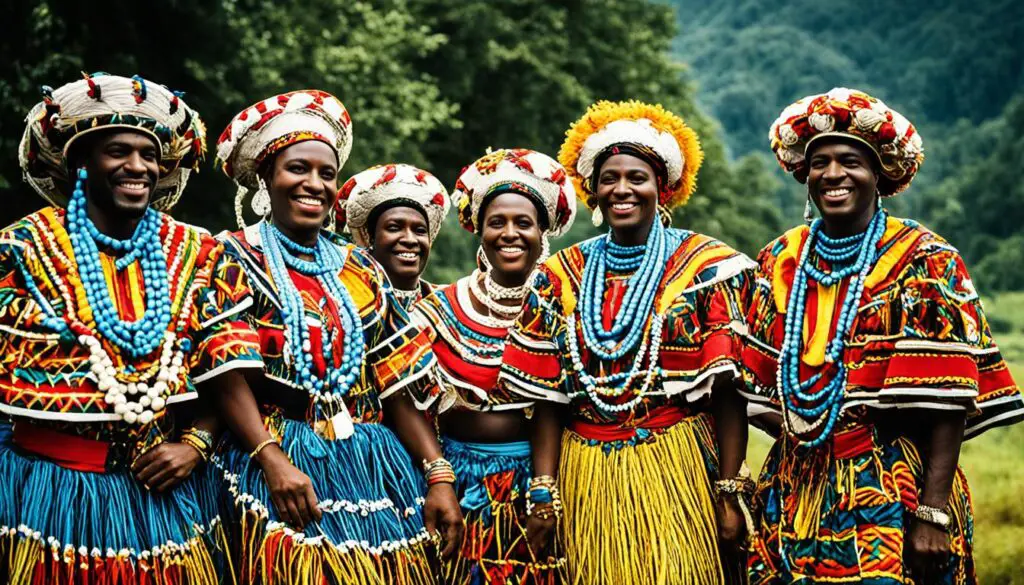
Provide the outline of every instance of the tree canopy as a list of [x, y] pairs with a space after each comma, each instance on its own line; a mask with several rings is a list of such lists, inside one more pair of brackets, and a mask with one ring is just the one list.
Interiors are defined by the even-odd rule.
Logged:
[[[677, 30], [671, 6], [639, 0], [577, 0], [557, 4], [536, 0], [487, 1], [409, 0], [309, 0], [300, 4], [255, 0], [177, 0], [145, 6], [120, 0], [83, 3], [64, 0], [30, 0], [13, 7], [5, 16], [9, 32], [0, 38], [5, 61], [0, 66], [0, 153], [0, 188], [8, 204], [0, 220], [5, 224], [42, 204], [20, 180], [16, 152], [26, 112], [39, 98], [38, 86], [66, 84], [87, 70], [140, 75], [186, 92], [186, 100], [204, 117], [212, 144], [233, 115], [251, 103], [279, 92], [314, 87], [334, 93], [348, 106], [354, 122], [354, 149], [341, 175], [348, 177], [375, 163], [404, 162], [425, 167], [451, 188], [460, 170], [492, 147], [527, 147], [554, 155], [568, 126], [596, 99], [641, 99], [659, 103], [680, 114], [699, 132], [706, 155], [692, 203], [678, 214], [676, 224], [717, 236], [751, 253], [782, 229], [777, 211], [759, 193], [778, 188], [769, 165], [756, 157], [730, 163], [717, 123], [697, 109], [688, 73], [669, 51]], [[175, 215], [216, 231], [231, 227], [233, 186], [210, 162], [192, 180]], [[449, 218], [433, 253], [427, 276], [444, 283], [471, 269], [477, 243]], [[563, 244], [594, 234], [585, 211]]]

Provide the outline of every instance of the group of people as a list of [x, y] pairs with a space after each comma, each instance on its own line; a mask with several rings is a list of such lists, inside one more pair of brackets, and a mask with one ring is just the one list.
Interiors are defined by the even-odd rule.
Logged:
[[[180, 95], [144, 78], [97, 74], [45, 92], [29, 115], [19, 154], [26, 181], [51, 204], [0, 231], [0, 576], [13, 585], [415, 584], [860, 584], [974, 584], [972, 500], [957, 461], [963, 439], [1024, 419], [1024, 402], [992, 338], [978, 294], [956, 249], [919, 223], [889, 216], [882, 201], [907, 189], [924, 158], [915, 126], [882, 102], [857, 90], [837, 89], [789, 105], [770, 129], [771, 146], [782, 166], [807, 187], [807, 222], [769, 243], [754, 261], [712, 237], [671, 226], [672, 214], [692, 196], [703, 155], [696, 132], [663, 107], [636, 102], [597, 102], [569, 128], [557, 158], [517, 147], [490, 151], [462, 171], [451, 192], [428, 171], [400, 163], [373, 167], [340, 181], [353, 142], [352, 119], [338, 98], [319, 90], [296, 91], [265, 99], [237, 114], [216, 142], [216, 165], [239, 186], [233, 202], [240, 230], [213, 235], [168, 215], [206, 151], [205, 126]], [[441, 286], [420, 278], [451, 206], [461, 226], [480, 238], [475, 271]], [[549, 239], [568, 231], [580, 199], [607, 233], [550, 255]], [[756, 481], [744, 462], [749, 421], [777, 438]]]

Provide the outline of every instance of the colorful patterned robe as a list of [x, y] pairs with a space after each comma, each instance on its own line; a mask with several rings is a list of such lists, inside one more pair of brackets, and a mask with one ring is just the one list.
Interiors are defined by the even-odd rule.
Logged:
[[[569, 583], [661, 583], [666, 574], [688, 574], [691, 583], [709, 584], [735, 581], [739, 564], [719, 557], [711, 484], [718, 476], [713, 424], [706, 407], [716, 377], [737, 377], [740, 347], [738, 332], [743, 320], [751, 259], [705, 235], [674, 229], [668, 233], [678, 246], [669, 259], [654, 302], [654, 310], [665, 317], [659, 361], [660, 373], [637, 405], [612, 415], [595, 407], [575, 372], [567, 340], [569, 319], [578, 320], [579, 287], [593, 240], [566, 249], [544, 263], [508, 341], [503, 359], [501, 392], [492, 395], [493, 402], [544, 401], [567, 405], [569, 421], [563, 436], [559, 480], [565, 511], [561, 532]], [[575, 326], [583, 365], [592, 376], [627, 371], [634, 359], [634, 351], [611, 363], [593, 357], [582, 340], [581, 327]], [[601, 315], [608, 328], [626, 292], [626, 277], [609, 278]], [[642, 382], [637, 379], [621, 397], [603, 399], [619, 404], [633, 399]], [[649, 316], [644, 327], [650, 328], [654, 319]]]
[[[849, 372], [842, 416], [830, 441], [814, 449], [797, 448], [789, 433], [805, 425], [795, 414], [784, 415], [776, 387], [776, 369], [789, 293], [808, 228], [797, 227], [770, 244], [759, 254], [759, 270], [747, 320], [749, 332], [743, 358], [752, 411], [783, 413], [788, 425], [787, 434], [775, 444], [762, 472], [758, 488], [759, 528], [749, 570], [752, 585], [787, 583], [799, 578], [809, 583], [904, 583], [903, 548], [909, 514], [916, 506], [923, 479], [920, 445], [924, 430], [916, 412], [956, 409], [967, 413], [966, 438], [1024, 419], [1024, 403], [990, 332], [980, 300], [959, 253], [942, 238], [913, 221], [890, 217], [878, 247], [881, 255], [867, 277], [858, 313], [848, 336], [843, 361]], [[801, 380], [824, 368], [825, 345], [835, 331], [835, 321], [849, 281], [834, 286], [809, 285], [805, 320]], [[958, 469], [948, 507], [954, 523], [949, 532], [954, 560], [942, 583], [974, 583], [971, 503], [964, 474]]]
[[[175, 331], [177, 318], [186, 307], [192, 310], [184, 330], [176, 333], [189, 343], [183, 383], [172, 384], [166, 399], [168, 408], [157, 413], [150, 424], [127, 424], [105, 400], [90, 369], [88, 350], [72, 335], [60, 336], [42, 325], [42, 301], [65, 321], [96, 331], [70, 243], [63, 209], [45, 208], [0, 231], [0, 405], [0, 411], [15, 422], [2, 433], [0, 452], [0, 558], [9, 559], [34, 547], [61, 549], [62, 555], [33, 554], [31, 569], [18, 560], [0, 562], [0, 573], [20, 583], [84, 566], [90, 582], [107, 583], [119, 578], [134, 579], [142, 568], [168, 568], [154, 577], [154, 583], [196, 582], [213, 577], [213, 566], [198, 533], [209, 520], [197, 512], [195, 487], [189, 482], [164, 495], [143, 490], [127, 469], [140, 454], [162, 442], [176, 440], [184, 421], [173, 420], [178, 406], [198, 398], [195, 385], [231, 368], [262, 367], [255, 334], [240, 317], [252, 300], [245, 275], [208, 233], [163, 215], [160, 236], [167, 254], [172, 302], [171, 331]], [[121, 318], [130, 319], [142, 312], [144, 305], [142, 274], [137, 263], [117, 272], [113, 257], [100, 255], [109, 290]], [[120, 372], [146, 371], [157, 366], [160, 351], [131, 362], [113, 345], [95, 333]], [[191, 544], [191, 550], [164, 548], [168, 543]], [[21, 525], [28, 532], [14, 532]]]
[[[466, 524], [466, 536], [457, 556], [444, 564], [445, 582], [455, 585], [468, 585], [482, 582], [545, 585], [557, 582], [558, 558], [534, 559], [525, 539], [525, 494], [533, 473], [528, 442], [480, 445], [442, 437], [445, 457], [453, 464], [457, 479], [456, 487]], [[453, 409], [482, 411], [503, 410], [526, 410], [532, 403], [521, 401], [492, 405], [489, 396], [496, 391], [508, 329], [491, 327], [472, 304], [469, 281], [471, 274], [417, 302], [413, 320], [432, 332], [440, 392], [420, 399], [420, 406], [441, 413]]]
[[[366, 351], [361, 378], [341, 401], [314, 407], [284, 352], [286, 340], [277, 287], [266, 264], [258, 224], [239, 232], [219, 235], [229, 254], [247, 268], [256, 300], [245, 316], [257, 332], [264, 363], [264, 381], [251, 382], [267, 430], [278, 440], [294, 465], [311, 478], [324, 516], [299, 534], [282, 523], [274, 507], [261, 469], [248, 458], [248, 452], [229, 437], [215, 458], [228, 491], [221, 494], [235, 503], [232, 515], [238, 537], [235, 568], [242, 583], [318, 583], [318, 574], [340, 582], [415, 584], [432, 582], [431, 552], [422, 517], [425, 488], [420, 470], [384, 421], [383, 400], [398, 392], [434, 394], [433, 357], [428, 334], [410, 324], [407, 313], [391, 292], [383, 271], [366, 251], [344, 242], [334, 234], [322, 233], [342, 248], [346, 258], [339, 276], [361, 314]], [[289, 269], [287, 273], [303, 297], [316, 376], [323, 376], [326, 368], [338, 367], [344, 355], [339, 301], [327, 294], [317, 279]], [[323, 326], [335, 331], [331, 355], [323, 356], [321, 337]]]

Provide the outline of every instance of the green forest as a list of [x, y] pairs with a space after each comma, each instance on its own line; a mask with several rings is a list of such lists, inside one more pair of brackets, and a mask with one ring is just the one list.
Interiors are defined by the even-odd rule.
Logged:
[[[307, 0], [297, 3], [262, 0], [168, 0], [147, 4], [118, 0], [23, 0], [5, 3], [0, 50], [0, 225], [5, 225], [43, 204], [21, 180], [16, 151], [28, 109], [40, 99], [40, 85], [59, 86], [91, 70], [142, 76], [186, 93], [185, 100], [204, 116], [211, 145], [233, 115], [251, 103], [279, 92], [314, 87], [336, 94], [350, 110], [354, 124], [354, 147], [342, 179], [375, 164], [402, 162], [423, 166], [451, 187], [459, 171], [492, 147], [528, 147], [554, 155], [568, 126], [595, 100], [635, 98], [660, 103], [683, 116], [697, 130], [706, 154], [695, 196], [675, 217], [676, 225], [715, 235], [751, 255], [782, 230], [801, 221], [804, 190], [779, 170], [768, 149], [767, 130], [782, 107], [803, 96], [843, 85], [869, 91], [907, 116], [922, 132], [927, 159], [911, 190], [886, 204], [897, 214], [911, 215], [946, 237], [963, 252], [986, 301], [997, 337], [1019, 380], [1024, 376], [1024, 291], [1024, 261], [1024, 8], [1015, 0], [971, 0], [829, 3], [806, 0], [561, 0]], [[1024, 514], [1018, 504], [1024, 489], [1024, 430], [1012, 427], [965, 445], [962, 460], [975, 487], [978, 562], [983, 584], [1024, 584]], [[233, 227], [233, 184], [212, 166], [212, 146], [207, 165], [193, 178], [175, 215], [215, 231]], [[471, 269], [477, 242], [450, 220], [437, 241], [427, 277], [436, 282], [451, 282]], [[557, 247], [596, 233], [585, 213]], [[767, 445], [754, 436], [750, 460], [756, 469]]]

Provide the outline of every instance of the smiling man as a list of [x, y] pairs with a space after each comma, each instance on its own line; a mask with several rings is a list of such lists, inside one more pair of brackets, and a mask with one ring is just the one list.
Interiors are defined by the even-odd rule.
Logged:
[[[915, 221], [890, 217], [881, 202], [908, 189], [924, 159], [921, 136], [907, 119], [877, 99], [857, 90], [835, 88], [827, 93], [804, 98], [785, 109], [770, 130], [771, 146], [783, 168], [807, 186], [809, 225], [791, 229], [762, 249], [749, 311], [743, 363], [751, 402], [785, 421], [775, 434], [780, 437], [766, 459], [755, 497], [755, 532], [748, 564], [750, 585], [842, 583], [879, 585], [976, 584], [973, 551], [973, 510], [966, 477], [957, 464], [962, 442], [988, 429], [1024, 420], [1024, 403], [992, 336], [979, 296], [957, 249]], [[816, 207], [821, 219], [810, 221]]]
[[72, 573], [77, 583], [214, 583], [219, 577], [202, 535], [216, 520], [216, 510], [200, 509], [193, 472], [210, 455], [214, 437], [195, 419], [196, 384], [238, 367], [262, 367], [256, 334], [236, 317], [252, 301], [242, 271], [223, 257], [223, 248], [207, 233], [156, 211], [173, 205], [205, 151], [205, 131], [199, 118], [175, 93], [142, 78], [96, 74], [54, 90], [44, 87], [44, 100], [31, 111], [19, 154], [26, 181], [53, 205], [28, 216], [0, 232], [0, 409], [14, 424], [0, 427], [0, 554], [0, 579], [11, 584], [37, 583]]

